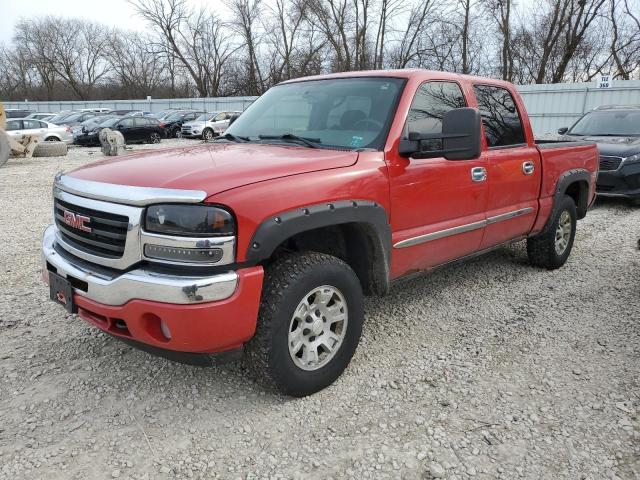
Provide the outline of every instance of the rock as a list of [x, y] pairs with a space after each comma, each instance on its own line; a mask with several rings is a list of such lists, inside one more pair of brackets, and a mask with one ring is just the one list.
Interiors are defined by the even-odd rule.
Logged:
[[119, 478], [121, 473], [119, 469], [114, 469], [111, 474], [112, 478]]
[[443, 478], [445, 474], [445, 470], [439, 463], [435, 462], [431, 462], [429, 466], [429, 471], [433, 479], [434, 478]]

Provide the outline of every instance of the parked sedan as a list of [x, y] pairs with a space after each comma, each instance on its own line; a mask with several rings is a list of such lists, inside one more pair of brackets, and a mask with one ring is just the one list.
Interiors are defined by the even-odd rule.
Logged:
[[86, 134], [78, 135], [75, 139], [75, 144], [88, 146], [99, 145], [99, 133], [104, 128], [120, 131], [124, 136], [126, 143], [159, 143], [164, 132], [157, 120], [151, 118], [141, 117], [115, 117], [100, 124]]
[[223, 133], [229, 125], [229, 121], [232, 116], [242, 112], [238, 112], [229, 111], [225, 112], [216, 112], [205, 114], [203, 114], [191, 122], [183, 123], [182, 128], [182, 136], [190, 138], [202, 138], [206, 140], [210, 140]]
[[206, 112], [198, 111], [180, 110], [182, 111], [177, 111], [171, 114], [162, 120], [167, 138], [173, 138], [171, 137], [179, 138], [182, 134], [182, 125], [192, 121]]
[[587, 113], [569, 129], [564, 128], [560, 129], [559, 133], [573, 138], [597, 143], [600, 156], [599, 174], [597, 180], [597, 194], [601, 196], [609, 196], [627, 198], [640, 205], [640, 106], [604, 106]]
[[6, 129], [7, 134], [16, 140], [21, 140], [24, 135], [35, 135], [39, 136], [45, 141], [62, 141], [66, 143], [71, 143], [73, 139], [71, 131], [69, 127], [55, 125], [51, 123], [39, 120], [23, 118], [25, 119], [13, 119], [7, 120]]

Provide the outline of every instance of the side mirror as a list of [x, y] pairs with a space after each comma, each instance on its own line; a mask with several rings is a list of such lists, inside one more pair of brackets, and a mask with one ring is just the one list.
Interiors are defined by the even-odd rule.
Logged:
[[443, 157], [449, 160], [466, 160], [478, 158], [481, 152], [481, 113], [475, 108], [457, 108], [445, 113], [442, 123], [442, 133], [428, 134], [422, 134], [410, 131], [408, 139], [401, 139], [399, 147], [400, 155], [406, 157], [426, 158]]
[[567, 133], [568, 129], [568, 127], [563, 127], [558, 129], [558, 134], [563, 135]]
[[233, 114], [229, 119], [229, 126], [231, 126], [240, 116], [240, 114]]

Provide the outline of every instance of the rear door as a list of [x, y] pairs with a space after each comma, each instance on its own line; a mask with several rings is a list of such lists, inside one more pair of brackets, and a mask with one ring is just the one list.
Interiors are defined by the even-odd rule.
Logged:
[[32, 119], [24, 119], [23, 124], [24, 134], [29, 135], [35, 135], [44, 136], [47, 132], [46, 128], [43, 127], [44, 124], [38, 120]]
[[493, 85], [474, 84], [473, 89], [482, 116], [487, 150], [485, 150], [488, 180], [487, 224], [481, 248], [488, 248], [525, 235], [531, 230], [537, 214], [541, 177], [540, 157], [532, 139], [528, 139], [525, 132], [530, 131], [523, 123], [522, 106], [518, 105], [511, 92], [506, 88]]
[[[467, 255], [478, 250], [483, 236], [486, 204], [488, 189], [486, 178], [486, 158], [482, 157], [472, 160], [447, 160], [443, 158], [402, 158], [394, 152], [388, 156], [391, 194], [392, 244], [392, 277], [397, 277], [410, 271], [424, 269]], [[443, 115], [453, 109], [467, 106], [461, 85], [454, 81], [426, 81], [418, 88], [411, 105], [406, 122], [403, 137], [412, 132], [427, 134], [441, 132]]]
[[131, 117], [127, 117], [122, 120], [118, 123], [117, 128], [123, 135], [126, 142], [136, 141], [140, 140], [139, 135], [136, 131], [134, 124], [134, 119]]

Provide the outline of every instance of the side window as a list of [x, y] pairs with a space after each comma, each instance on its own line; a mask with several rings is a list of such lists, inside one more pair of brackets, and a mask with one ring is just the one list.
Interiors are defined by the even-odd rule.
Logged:
[[6, 124], [6, 130], [9, 131], [20, 130], [22, 129], [21, 122], [20, 120], [8, 120]]
[[36, 120], [23, 120], [24, 127], [22, 128], [27, 129], [37, 129], [42, 128], [40, 122]]
[[119, 122], [120, 127], [121, 126], [127, 128], [133, 127], [134, 123], [134, 118], [126, 118]]
[[503, 88], [483, 85], [475, 85], [474, 90], [483, 119], [485, 134], [488, 147], [498, 147], [523, 144], [526, 142], [520, 116], [512, 96], [508, 90]]
[[148, 124], [147, 120], [141, 117], [137, 117], [135, 118], [134, 119], [134, 125], [137, 127], [144, 127], [148, 126]]
[[404, 133], [405, 137], [410, 132], [415, 132], [423, 134], [442, 133], [442, 121], [444, 114], [453, 109], [466, 107], [467, 104], [461, 89], [457, 83], [436, 81], [430, 81], [422, 84], [419, 88], [412, 102], [411, 108], [408, 115]]

